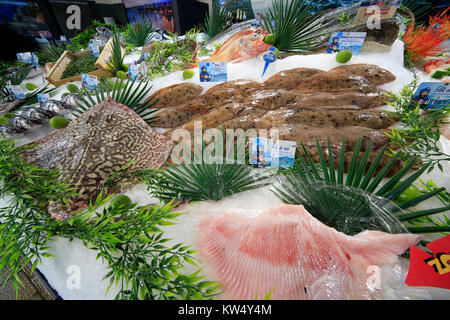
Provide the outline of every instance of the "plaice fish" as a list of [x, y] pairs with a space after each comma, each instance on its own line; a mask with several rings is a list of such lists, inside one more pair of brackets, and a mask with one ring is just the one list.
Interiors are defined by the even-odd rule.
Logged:
[[375, 297], [366, 284], [368, 267], [395, 262], [398, 256], [410, 246], [421, 240], [422, 236], [410, 234], [392, 234], [376, 231], [365, 231], [354, 236], [349, 236], [325, 225], [309, 214], [303, 206], [281, 205], [252, 218], [232, 213], [228, 213], [210, 216], [200, 222], [196, 235], [196, 245], [201, 259], [211, 279], [223, 283], [224, 298], [232, 300], [253, 299], [257, 296], [261, 298], [272, 292], [271, 299], [299, 300], [304, 299], [370, 299]]
[[232, 63], [238, 63], [245, 60], [253, 58], [266, 51], [272, 46], [264, 42], [264, 37], [267, 32], [261, 29], [249, 28], [240, 31], [234, 34], [221, 45], [209, 58], [202, 60], [203, 61], [222, 61]]
[[56, 202], [49, 204], [49, 211], [53, 219], [64, 219], [73, 215], [73, 211], [87, 206], [91, 200], [95, 199], [103, 184], [112, 172], [131, 162], [132, 164], [129, 170], [157, 168], [164, 164], [169, 154], [172, 144], [170, 140], [152, 128], [133, 111], [127, 107], [116, 102], [109, 97], [103, 102], [90, 108], [76, 119], [70, 122], [67, 127], [33, 143], [36, 147], [26, 151], [23, 157], [26, 161], [40, 168], [60, 170], [62, 179], [74, 187], [80, 195], [71, 199], [68, 208]]
[[359, 76], [362, 76], [372, 83], [372, 84], [376, 86], [388, 83], [396, 80], [395, 74], [394, 76], [391, 72], [376, 65], [368, 64], [353, 64], [349, 65], [345, 65], [334, 68], [329, 71], [334, 71], [340, 73], [346, 73]]
[[294, 88], [302, 81], [309, 77], [319, 73], [326, 72], [320, 69], [312, 68], [295, 68], [292, 69], [281, 71], [272, 76], [263, 83], [265, 88], [277, 89], [281, 88], [282, 89], [290, 90]]

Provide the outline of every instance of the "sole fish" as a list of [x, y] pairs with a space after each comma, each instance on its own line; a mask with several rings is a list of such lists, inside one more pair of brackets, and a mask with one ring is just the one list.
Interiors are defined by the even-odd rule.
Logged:
[[334, 71], [340, 73], [346, 73], [359, 76], [362, 76], [372, 83], [372, 84], [376, 86], [388, 83], [396, 80], [395, 75], [391, 73], [391, 72], [376, 65], [368, 64], [352, 64], [348, 65], [345, 65], [334, 68], [329, 71]]
[[180, 83], [182, 84], [177, 84], [166, 87], [159, 90], [152, 95], [155, 102], [154, 108], [163, 108], [174, 107], [192, 100], [199, 96], [203, 90], [202, 86], [196, 84], [190, 83]]
[[245, 107], [241, 104], [230, 103], [212, 110], [208, 113], [203, 115], [193, 117], [189, 122], [179, 127], [193, 132], [194, 128], [195, 122], [201, 122], [202, 128], [214, 128], [218, 126], [221, 126], [223, 122], [232, 119]]
[[295, 94], [299, 93], [293, 103], [289, 105], [289, 108], [312, 109], [324, 109], [328, 110], [333, 109], [360, 109], [360, 110], [379, 107], [386, 104], [384, 94], [366, 94], [359, 92], [349, 92], [337, 94], [329, 93], [320, 93], [305, 95], [300, 92], [293, 91]]
[[245, 96], [251, 91], [254, 89], [262, 88], [262, 84], [256, 81], [250, 80], [241, 79], [239, 80], [234, 80], [221, 83], [209, 89], [206, 93], [207, 94], [211, 93], [217, 90], [221, 90], [225, 88], [237, 89], [241, 94], [241, 95]]
[[257, 296], [261, 298], [272, 292], [271, 299], [277, 300], [324, 299], [369, 299], [374, 297], [366, 285], [367, 277], [367, 268], [372, 265], [378, 266], [396, 261], [398, 256], [411, 246], [416, 244], [424, 237], [411, 234], [393, 234], [376, 231], [365, 231], [353, 236], [349, 236], [325, 225], [308, 213], [303, 206], [281, 205], [265, 212], [256, 217], [250, 218], [231, 213], [212, 215], [200, 222], [196, 235], [196, 244], [201, 259], [210, 275], [211, 280], [218, 281], [223, 284], [224, 298], [234, 300], [253, 299]]
[[263, 84], [265, 88], [276, 89], [282, 89], [289, 90], [295, 88], [299, 83], [305, 79], [317, 74], [325, 72], [323, 70], [312, 68], [295, 68], [279, 72], [267, 79]]
[[325, 111], [319, 110], [308, 110], [285, 108], [280, 108], [280, 109], [268, 111], [265, 115], [256, 120], [255, 126], [259, 128], [269, 128], [289, 124], [302, 124], [312, 126], [331, 126], [335, 127], [354, 126], [359, 126], [376, 129], [382, 129], [387, 128], [396, 122], [384, 112], [380, 111], [365, 111], [343, 110], [329, 110]]

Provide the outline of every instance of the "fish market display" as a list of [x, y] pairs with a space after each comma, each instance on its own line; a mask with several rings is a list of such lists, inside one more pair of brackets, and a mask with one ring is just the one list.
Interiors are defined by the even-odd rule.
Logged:
[[376, 293], [367, 288], [367, 268], [374, 265], [378, 266], [396, 261], [398, 256], [411, 246], [416, 244], [422, 237], [418, 235], [408, 234], [392, 234], [376, 231], [365, 231], [354, 236], [349, 236], [325, 225], [310, 215], [303, 206], [281, 205], [251, 218], [232, 213], [209, 216], [200, 222], [196, 236], [197, 245], [200, 256], [213, 280], [222, 282], [225, 299], [252, 299], [264, 297], [271, 291], [271, 299], [368, 299], [379, 298]]
[[366, 94], [358, 92], [335, 93], [323, 93], [307, 94], [293, 91], [297, 96], [294, 103], [289, 104], [289, 108], [295, 109], [298, 108], [304, 109], [331, 110], [345, 109], [356, 110], [360, 110], [379, 107], [386, 104], [384, 95], [380, 93]]
[[203, 61], [223, 61], [231, 63], [237, 63], [257, 56], [265, 52], [272, 46], [264, 42], [264, 37], [267, 32], [261, 29], [249, 28], [240, 31], [234, 34], [230, 37], [215, 51], [212, 54], [209, 58], [202, 60]]
[[90, 201], [96, 197], [102, 185], [111, 173], [132, 161], [134, 162], [129, 169], [134, 170], [142, 168], [158, 168], [166, 161], [172, 144], [170, 140], [153, 129], [133, 111], [125, 106], [117, 103], [108, 97], [104, 102], [90, 108], [76, 119], [70, 122], [66, 128], [52, 134], [44, 139], [36, 141], [37, 147], [27, 151], [25, 155], [26, 161], [40, 168], [60, 170], [62, 179], [74, 186], [80, 195], [72, 199], [68, 207], [56, 202], [49, 205], [49, 211], [53, 219], [64, 219], [73, 215], [72, 211], [85, 207]]
[[391, 82], [396, 80], [396, 77], [389, 71], [385, 69], [379, 67], [375, 65], [367, 64], [354, 64], [350, 65], [345, 65], [334, 68], [330, 70], [330, 72], [334, 71], [340, 73], [345, 73], [353, 75], [362, 76], [374, 85], [376, 86]]

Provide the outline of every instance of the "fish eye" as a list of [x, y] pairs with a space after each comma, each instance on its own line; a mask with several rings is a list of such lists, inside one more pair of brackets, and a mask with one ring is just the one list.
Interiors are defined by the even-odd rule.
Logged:
[[255, 33], [251, 35], [250, 38], [252, 40], [257, 40], [258, 38], [258, 34]]

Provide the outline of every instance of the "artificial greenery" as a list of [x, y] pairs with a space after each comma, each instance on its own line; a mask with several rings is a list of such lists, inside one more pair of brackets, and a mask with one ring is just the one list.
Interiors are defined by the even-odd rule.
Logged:
[[254, 169], [244, 160], [248, 158], [248, 151], [245, 149], [249, 138], [239, 139], [232, 149], [225, 142], [227, 138], [224, 127], [222, 130], [216, 129], [221, 133], [208, 147], [214, 146], [214, 148], [208, 150], [204, 139], [202, 139], [201, 146], [196, 142], [197, 149], [205, 151], [198, 153], [194, 147], [193, 153], [184, 149], [178, 165], [168, 164], [168, 168], [151, 175], [152, 180], [148, 183], [154, 196], [161, 200], [166, 202], [175, 199], [185, 201], [187, 200], [192, 201], [211, 200], [218, 201], [227, 196], [254, 189], [264, 186], [268, 184], [268, 175], [260, 169]]
[[213, 5], [211, 10], [205, 19], [204, 26], [204, 30], [206, 39], [210, 39], [225, 29], [230, 23], [228, 15], [228, 5], [229, 1], [226, 2], [222, 8], [217, 8], [217, 2], [213, 0]]
[[440, 134], [439, 126], [444, 123], [444, 119], [450, 115], [450, 106], [443, 108], [423, 111], [419, 102], [414, 101], [414, 94], [417, 88], [417, 75], [415, 80], [403, 87], [399, 94], [391, 93], [387, 93], [387, 103], [395, 108], [395, 113], [391, 114], [398, 119], [403, 127], [399, 129], [392, 129], [391, 133], [387, 134], [390, 139], [392, 144], [396, 146], [395, 150], [390, 150], [394, 153], [401, 153], [402, 157], [404, 158], [411, 154], [416, 155], [421, 158], [424, 163], [429, 164], [430, 171], [437, 166], [442, 172], [442, 162], [450, 161], [450, 155], [443, 152], [439, 146]]
[[116, 28], [116, 26], [102, 23], [96, 20], [94, 20], [92, 25], [88, 27], [75, 36], [70, 39], [70, 43], [66, 47], [67, 50], [69, 50], [74, 53], [79, 50], [82, 49], [86, 49], [88, 46], [92, 38], [93, 38], [97, 31], [96, 30], [97, 27]]
[[164, 75], [175, 70], [183, 70], [189, 65], [195, 63], [194, 58], [198, 46], [197, 41], [199, 31], [196, 29], [192, 29], [185, 33], [184, 39], [179, 39], [178, 34], [170, 34], [170, 39], [167, 41], [159, 41], [153, 43], [153, 48], [146, 60], [146, 65], [148, 68], [148, 78], [151, 79]]
[[270, 7], [266, 16], [264, 16], [262, 24], [264, 29], [275, 35], [275, 39], [274, 46], [283, 51], [306, 53], [312, 51], [317, 44], [317, 40], [323, 27], [318, 20], [320, 13], [315, 13], [318, 9], [322, 1], [294, 0], [290, 1], [286, 0], [275, 0]]
[[153, 115], [158, 109], [151, 109], [155, 102], [152, 97], [146, 98], [152, 88], [148, 82], [140, 81], [139, 82], [127, 81], [116, 78], [116, 79], [112, 87], [107, 85], [103, 86], [100, 86], [94, 90], [95, 95], [91, 97], [91, 93], [86, 89], [82, 89], [80, 97], [81, 101], [82, 101], [77, 108], [73, 111], [73, 115], [77, 117], [83, 113], [89, 108], [102, 102], [109, 96], [115, 101], [125, 105], [135, 112], [145, 121], [150, 124], [156, 119]]
[[97, 60], [97, 58], [89, 55], [89, 56], [84, 57], [80, 57], [73, 60], [68, 64], [62, 74], [61, 79], [69, 78], [75, 76], [88, 73], [93, 71], [96, 69], [95, 64]]
[[168, 241], [160, 227], [174, 224], [174, 219], [181, 214], [172, 212], [173, 206], [169, 203], [163, 206], [138, 206], [137, 202], [127, 209], [107, 205], [112, 196], [104, 197], [101, 191], [94, 203], [90, 204], [86, 211], [78, 213], [66, 220], [56, 221], [50, 219], [46, 209], [48, 201], [59, 201], [64, 202], [75, 193], [71, 187], [60, 180], [58, 172], [37, 168], [25, 162], [21, 155], [25, 147], [16, 147], [10, 142], [0, 139], [0, 176], [3, 182], [0, 188], [0, 197], [10, 199], [0, 210], [0, 246], [2, 250], [0, 254], [0, 263], [4, 284], [11, 280], [17, 294], [21, 283], [18, 274], [27, 265], [31, 263], [32, 273], [44, 257], [52, 257], [48, 250], [50, 241], [56, 237], [81, 240], [86, 247], [97, 252], [97, 259], [101, 259], [107, 264], [109, 272], [104, 276], [109, 282], [109, 288], [114, 285], [118, 290], [116, 299], [205, 299], [213, 297], [219, 288], [215, 283], [202, 280], [197, 271], [191, 274], [183, 274], [182, 269], [187, 262], [196, 265], [190, 248], [182, 244], [168, 245]]
[[111, 51], [110, 53], [111, 57], [108, 63], [108, 66], [115, 76], [119, 71], [123, 71], [122, 68], [123, 60], [122, 49], [120, 41], [120, 32], [115, 27], [113, 30], [112, 42], [111, 47]]
[[66, 49], [66, 45], [65, 44], [61, 42], [50, 41], [47, 43], [40, 44], [40, 51], [36, 53], [34, 54], [36, 54], [38, 58], [39, 64], [43, 65], [48, 62], [53, 63], [54, 63], [59, 59]]
[[351, 15], [349, 14], [350, 15], [345, 15], [345, 14], [343, 11], [342, 14], [338, 19], [343, 26], [344, 26], [348, 25], [352, 23]]
[[124, 33], [124, 37], [127, 44], [136, 47], [142, 47], [151, 40], [152, 27], [152, 23], [150, 19], [146, 17], [142, 16], [141, 19], [134, 24], [128, 24]]
[[415, 23], [417, 24], [421, 24], [425, 23], [428, 18], [430, 10], [431, 10], [432, 6], [429, 2], [427, 3], [420, 2], [420, 3], [416, 0], [403, 0], [400, 7], [401, 9], [408, 8], [413, 14], [415, 19]]
[[[342, 147], [338, 157], [338, 164], [335, 169], [333, 156], [326, 160], [325, 154], [317, 140], [317, 148], [320, 160], [319, 165], [314, 163], [310, 154], [302, 143], [302, 149], [304, 156], [299, 156], [292, 169], [287, 171], [284, 176], [286, 181], [275, 188], [275, 193], [284, 203], [299, 204], [304, 205], [310, 213], [329, 226], [331, 225], [344, 232], [352, 234], [362, 231], [366, 227], [365, 223], [371, 223], [369, 205], [361, 191], [387, 200], [380, 205], [391, 206], [391, 202], [407, 189], [429, 168], [430, 164], [424, 164], [417, 171], [410, 175], [408, 174], [414, 166], [421, 165], [416, 158], [410, 158], [399, 171], [386, 181], [382, 183], [400, 157], [399, 151], [383, 166], [380, 161], [386, 154], [388, 145], [384, 146], [373, 160], [369, 163], [371, 141], [361, 157], [361, 137], [353, 150], [353, 155], [345, 178], [344, 158], [345, 152], [345, 138], [342, 142]], [[428, 210], [418, 210], [397, 217], [402, 221], [407, 222], [422, 217], [450, 210], [450, 205]], [[444, 191], [444, 188], [428, 192], [400, 204], [399, 208], [405, 210], [410, 209]], [[450, 231], [450, 225], [439, 228], [427, 226], [420, 229], [419, 233], [442, 231]], [[328, 149], [326, 150], [329, 155], [333, 154], [330, 140], [328, 140]], [[418, 232], [413, 228], [408, 228], [412, 232]], [[349, 206], [353, 200], [356, 206]], [[346, 188], [337, 188], [333, 186], [342, 186]], [[313, 188], [316, 184], [320, 188]], [[395, 209], [389, 210], [396, 212]]]
[[11, 74], [9, 78], [11, 86], [12, 85], [20, 85], [23, 81], [28, 75], [31, 71], [31, 67], [27, 66], [23, 67], [19, 67], [14, 71]]

